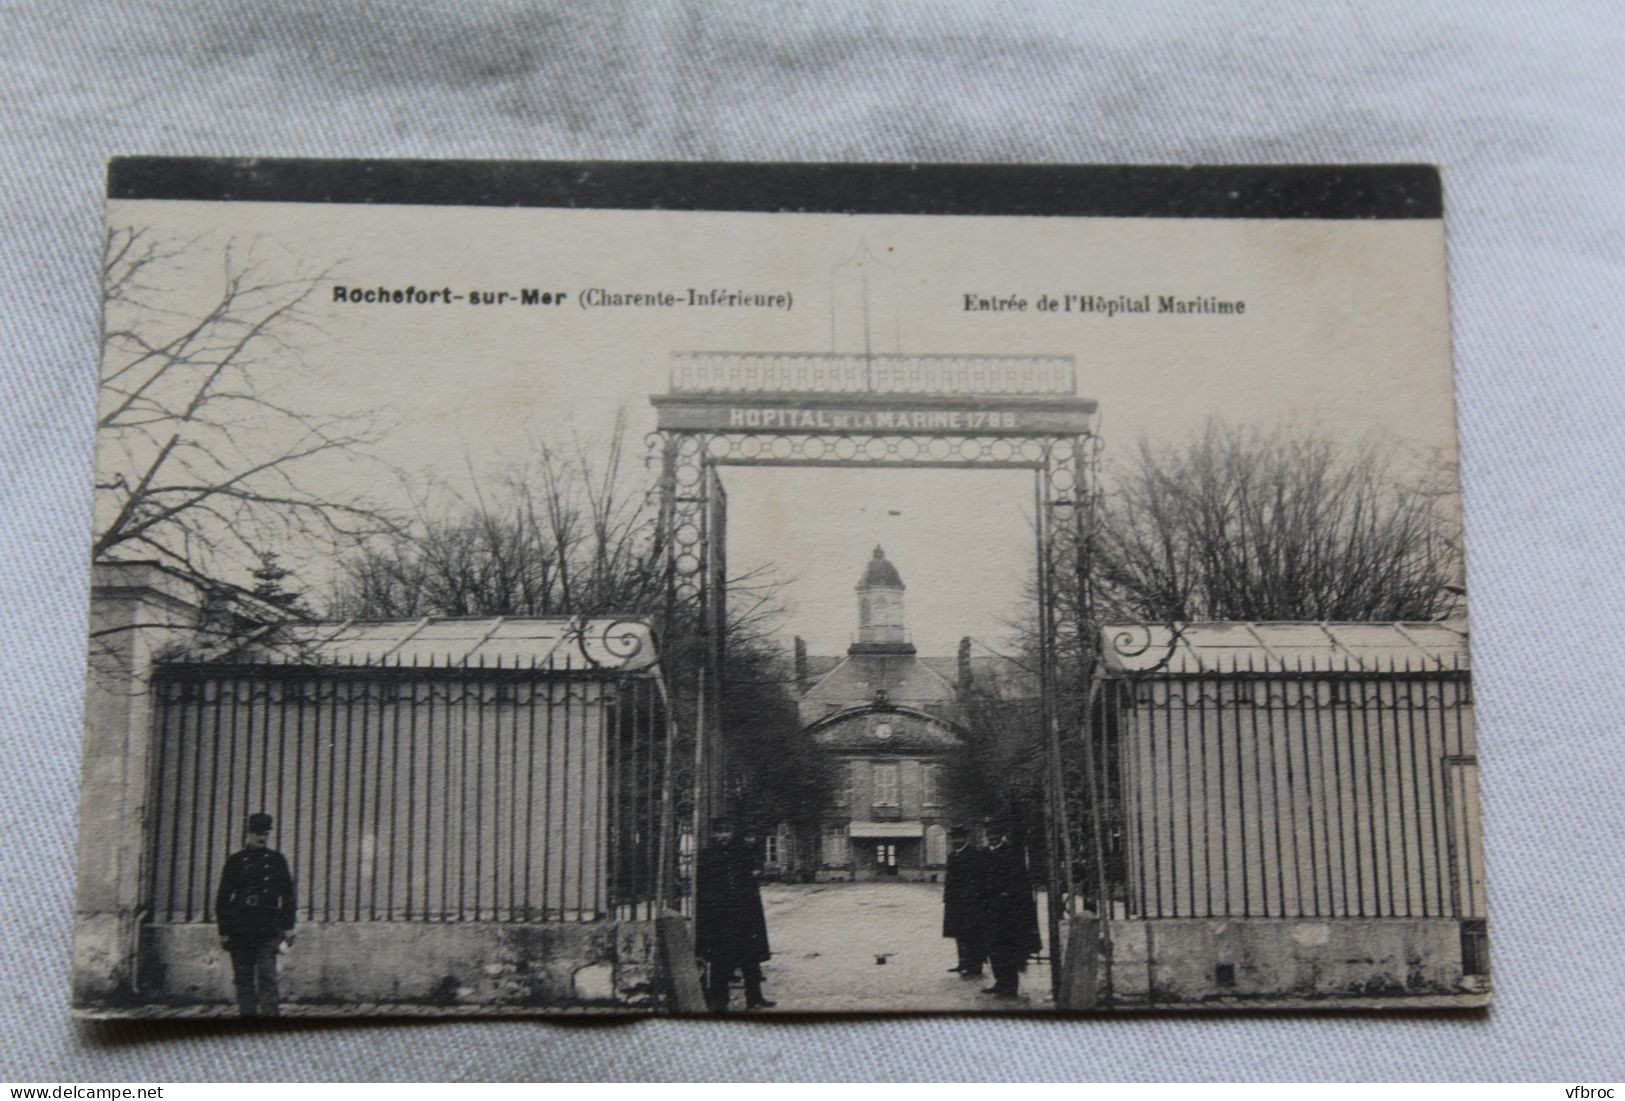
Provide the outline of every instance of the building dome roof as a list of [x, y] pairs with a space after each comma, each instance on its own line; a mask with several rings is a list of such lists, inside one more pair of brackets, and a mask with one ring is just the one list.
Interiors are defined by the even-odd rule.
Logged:
[[882, 547], [877, 545], [860, 581], [856, 588], [890, 588], [902, 590], [906, 588], [895, 566], [886, 558]]

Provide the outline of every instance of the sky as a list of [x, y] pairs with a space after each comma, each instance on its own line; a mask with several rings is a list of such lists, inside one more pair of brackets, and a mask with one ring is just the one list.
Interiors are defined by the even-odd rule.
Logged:
[[[849, 262], [861, 247], [871, 253], [869, 303], [875, 350], [938, 354], [1071, 355], [1080, 394], [1096, 400], [1106, 474], [1142, 439], [1175, 446], [1212, 418], [1356, 438], [1370, 432], [1454, 458], [1455, 438], [1441, 224], [1433, 221], [1364, 222], [1140, 219], [967, 218], [124, 201], [109, 204], [109, 225], [143, 225], [162, 237], [188, 241], [186, 269], [161, 291], [180, 317], [216, 291], [226, 247], [289, 275], [323, 272], [339, 287], [564, 291], [563, 306], [337, 303], [325, 289], [311, 304], [296, 361], [266, 367], [286, 399], [327, 410], [364, 412], [388, 426], [376, 453], [387, 465], [466, 493], [528, 463], [544, 441], [602, 444], [621, 409], [635, 441], [655, 426], [650, 396], [668, 392], [673, 351], [824, 352], [849, 339]], [[730, 572], [769, 566], [784, 584], [782, 636], [803, 635], [815, 653], [842, 651], [857, 628], [853, 587], [874, 546], [883, 545], [908, 584], [908, 627], [922, 653], [951, 655], [962, 635], [1004, 646], [1033, 560], [1032, 479], [1028, 472], [728, 468]], [[1040, 312], [1038, 299], [1071, 294], [1109, 299], [1172, 296], [1246, 302], [1241, 316]], [[789, 309], [630, 306], [582, 308], [583, 291], [641, 294], [694, 287], [785, 294]], [[376, 467], [343, 461], [321, 475], [335, 488], [399, 493]], [[965, 296], [1025, 300], [1025, 310], [967, 310]], [[285, 556], [309, 578], [325, 567], [291, 546]]]

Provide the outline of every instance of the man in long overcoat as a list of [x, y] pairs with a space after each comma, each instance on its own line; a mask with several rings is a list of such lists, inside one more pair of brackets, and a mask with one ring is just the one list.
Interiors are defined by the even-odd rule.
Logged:
[[1028, 957], [1038, 952], [1041, 945], [1038, 926], [1036, 902], [1023, 852], [1011, 843], [1009, 828], [996, 825], [990, 832], [988, 846], [983, 855], [983, 908], [987, 923], [988, 951], [995, 981], [993, 986], [982, 991], [1004, 998], [1016, 998], [1019, 993], [1019, 978]]
[[247, 817], [245, 847], [229, 856], [221, 874], [215, 905], [218, 930], [222, 947], [230, 954], [238, 1006], [243, 1017], [279, 1015], [277, 959], [282, 943], [292, 943], [295, 920], [295, 893], [289, 866], [282, 854], [268, 847], [272, 816], [257, 812]]
[[767, 1008], [776, 1004], [763, 997], [761, 963], [771, 956], [753, 856], [744, 845], [735, 842], [733, 821], [720, 818], [713, 821], [710, 843], [698, 855], [695, 891], [696, 955], [707, 963], [706, 1001], [714, 1013], [727, 1011], [730, 982], [736, 971], [743, 975], [747, 1008]]
[[949, 970], [967, 978], [981, 976], [987, 955], [985, 919], [981, 899], [982, 889], [983, 853], [971, 843], [970, 832], [963, 825], [954, 825], [948, 832], [950, 850], [947, 858], [943, 894], [944, 911], [943, 936], [956, 940], [958, 964]]

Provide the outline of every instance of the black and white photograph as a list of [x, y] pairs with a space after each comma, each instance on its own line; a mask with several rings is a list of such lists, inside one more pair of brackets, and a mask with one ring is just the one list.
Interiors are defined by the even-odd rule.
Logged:
[[301, 1017], [589, 1014], [731, 1015], [1465, 1009], [1490, 1003], [1491, 971], [1440, 175], [1423, 165], [1216, 168], [121, 159], [109, 165], [72, 1008], [85, 1017]]

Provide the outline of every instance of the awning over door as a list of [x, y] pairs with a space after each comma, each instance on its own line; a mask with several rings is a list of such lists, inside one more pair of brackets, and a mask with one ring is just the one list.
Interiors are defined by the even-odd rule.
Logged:
[[920, 838], [923, 834], [923, 827], [921, 822], [894, 822], [852, 821], [848, 832], [851, 838], [876, 838], [885, 839], [908, 838]]

